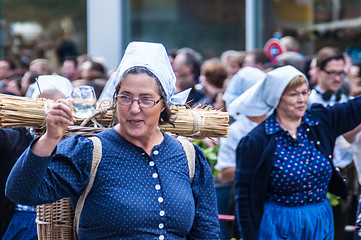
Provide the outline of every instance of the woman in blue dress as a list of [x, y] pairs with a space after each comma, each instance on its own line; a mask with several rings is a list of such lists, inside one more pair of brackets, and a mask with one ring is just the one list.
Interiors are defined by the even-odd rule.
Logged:
[[[186, 155], [179, 141], [159, 130], [158, 123], [171, 123], [171, 116], [167, 103], [172, 103], [175, 86], [175, 78], [164, 46], [156, 43], [132, 42], [128, 46], [113, 80], [115, 84], [114, 102], [116, 106], [117, 125], [96, 135], [102, 142], [102, 158], [92, 187], [87, 197], [81, 214], [78, 235], [80, 239], [218, 239], [219, 227], [213, 180], [209, 166], [200, 148], [196, 147], [195, 172], [193, 181], [190, 179]], [[46, 112], [46, 133], [31, 144], [14, 167], [7, 181], [6, 193], [12, 200], [29, 204], [41, 204], [54, 201], [69, 196], [74, 207], [88, 182], [92, 159], [93, 142], [84, 136], [72, 136], [61, 141], [64, 131], [75, 122], [71, 108], [71, 101], [60, 100]]]
[[313, 105], [310, 110], [306, 111], [309, 92], [308, 82], [305, 76], [292, 66], [284, 66], [276, 69], [268, 73], [263, 81], [259, 82], [234, 101], [239, 107], [238, 111], [250, 115], [257, 115], [266, 114], [270, 115], [264, 122], [259, 125], [240, 141], [237, 150], [237, 159], [235, 175], [235, 192], [236, 210], [238, 217], [238, 223], [242, 230], [245, 240], [254, 239], [333, 239], [334, 233], [332, 208], [327, 198], [327, 191], [345, 198], [347, 190], [343, 180], [333, 166], [332, 159], [336, 137], [356, 127], [361, 121], [361, 98], [356, 98], [345, 103], [326, 108], [320, 105]]

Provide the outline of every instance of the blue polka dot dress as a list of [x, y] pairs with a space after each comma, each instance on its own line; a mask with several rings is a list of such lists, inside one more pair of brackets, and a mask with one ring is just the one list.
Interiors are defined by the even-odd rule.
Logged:
[[314, 142], [307, 137], [306, 129], [308, 125], [316, 125], [319, 123], [314, 121], [310, 115], [306, 114], [297, 130], [297, 137], [295, 138], [281, 128], [274, 115], [268, 118], [265, 125], [267, 134], [275, 134], [276, 145], [274, 153], [274, 162], [267, 194], [265, 208], [260, 227], [260, 239], [333, 239], [333, 222], [332, 209], [327, 199], [327, 194], [328, 184], [331, 178], [332, 172], [331, 164], [328, 159], [317, 150]]
[[[187, 161], [184, 151], [179, 141], [165, 133], [162, 143], [154, 147], [150, 156], [143, 149], [132, 144], [119, 135], [113, 128], [98, 134], [102, 142], [103, 150], [102, 159], [98, 169], [94, 184], [86, 200], [80, 220], [79, 239], [218, 239], [219, 226], [214, 187], [212, 175], [207, 162], [200, 149], [196, 146], [196, 157], [195, 176], [193, 182], [190, 180]], [[14, 183], [9, 190], [9, 195], [15, 200], [34, 204], [39, 204], [56, 200], [66, 196], [70, 197], [74, 206], [89, 180], [89, 176], [92, 157], [92, 142], [88, 138], [80, 136], [72, 136], [59, 143], [56, 151], [51, 157], [37, 157], [28, 149], [15, 167], [8, 181]]]

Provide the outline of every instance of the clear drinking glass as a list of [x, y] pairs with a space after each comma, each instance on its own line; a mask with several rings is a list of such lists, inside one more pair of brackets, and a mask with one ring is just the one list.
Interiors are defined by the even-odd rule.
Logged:
[[73, 102], [73, 106], [75, 113], [75, 117], [78, 118], [84, 119], [88, 117], [93, 114], [96, 108], [96, 97], [94, 88], [91, 86], [80, 86], [73, 88], [73, 90], [71, 95]]

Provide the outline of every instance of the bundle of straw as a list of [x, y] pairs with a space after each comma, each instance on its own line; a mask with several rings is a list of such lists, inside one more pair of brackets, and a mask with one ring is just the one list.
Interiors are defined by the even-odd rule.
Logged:
[[[175, 117], [174, 125], [168, 124], [158, 126], [162, 130], [177, 135], [196, 138], [215, 137], [226, 137], [228, 133], [228, 113], [219, 111], [209, 108], [188, 108], [184, 106], [172, 106], [171, 111]], [[37, 129], [42, 129], [45, 125], [45, 114], [46, 110], [53, 102], [52, 100], [27, 98], [0, 94], [0, 128], [4, 127], [25, 126], [32, 126]], [[99, 114], [88, 121], [84, 121], [84, 119], [77, 119], [75, 126], [70, 126], [65, 135], [80, 134], [90, 136], [107, 128], [112, 126], [113, 111], [108, 107], [97, 108]]]
[[169, 124], [163, 125], [159, 125], [161, 130], [183, 136], [196, 138], [215, 137], [226, 137], [228, 133], [228, 114], [229, 113], [215, 110], [209, 107], [203, 108], [188, 108], [184, 106], [172, 106], [171, 110], [175, 117], [174, 126]]
[[45, 114], [44, 103], [42, 99], [36, 99], [26, 98], [8, 95], [0, 94], [0, 127], [26, 126], [41, 126], [44, 124]]
[[[32, 126], [36, 128], [41, 128], [45, 126], [45, 113], [48, 107], [50, 107], [54, 102], [54, 101], [42, 98], [35, 99], [8, 95], [4, 94], [0, 94], [0, 128], [6, 127], [25, 126]], [[109, 126], [112, 120], [112, 111], [108, 111], [103, 113], [101, 117], [95, 117], [98, 123], [103, 126]], [[80, 125], [85, 119], [76, 119], [76, 125]], [[89, 122], [88, 126], [89, 125], [93, 122]]]

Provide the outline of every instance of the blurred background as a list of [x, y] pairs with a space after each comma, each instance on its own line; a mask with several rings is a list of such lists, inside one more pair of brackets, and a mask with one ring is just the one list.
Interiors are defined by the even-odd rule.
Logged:
[[360, 44], [361, 22], [361, 0], [200, 0], [45, 0], [0, 0], [0, 57], [6, 56], [12, 59], [20, 67], [26, 67], [32, 59], [41, 58], [46, 58], [56, 63], [61, 62], [65, 51], [76, 51], [78, 55], [86, 54], [102, 58], [108, 69], [116, 67], [120, 60], [123, 50], [129, 41], [136, 40], [162, 42], [168, 50], [184, 47], [190, 47], [202, 54], [205, 59], [218, 56], [227, 49], [244, 50], [251, 50], [262, 47], [272, 37], [294, 36], [301, 44], [300, 52], [306, 55], [311, 55], [324, 46], [335, 45], [343, 50], [348, 46]]

